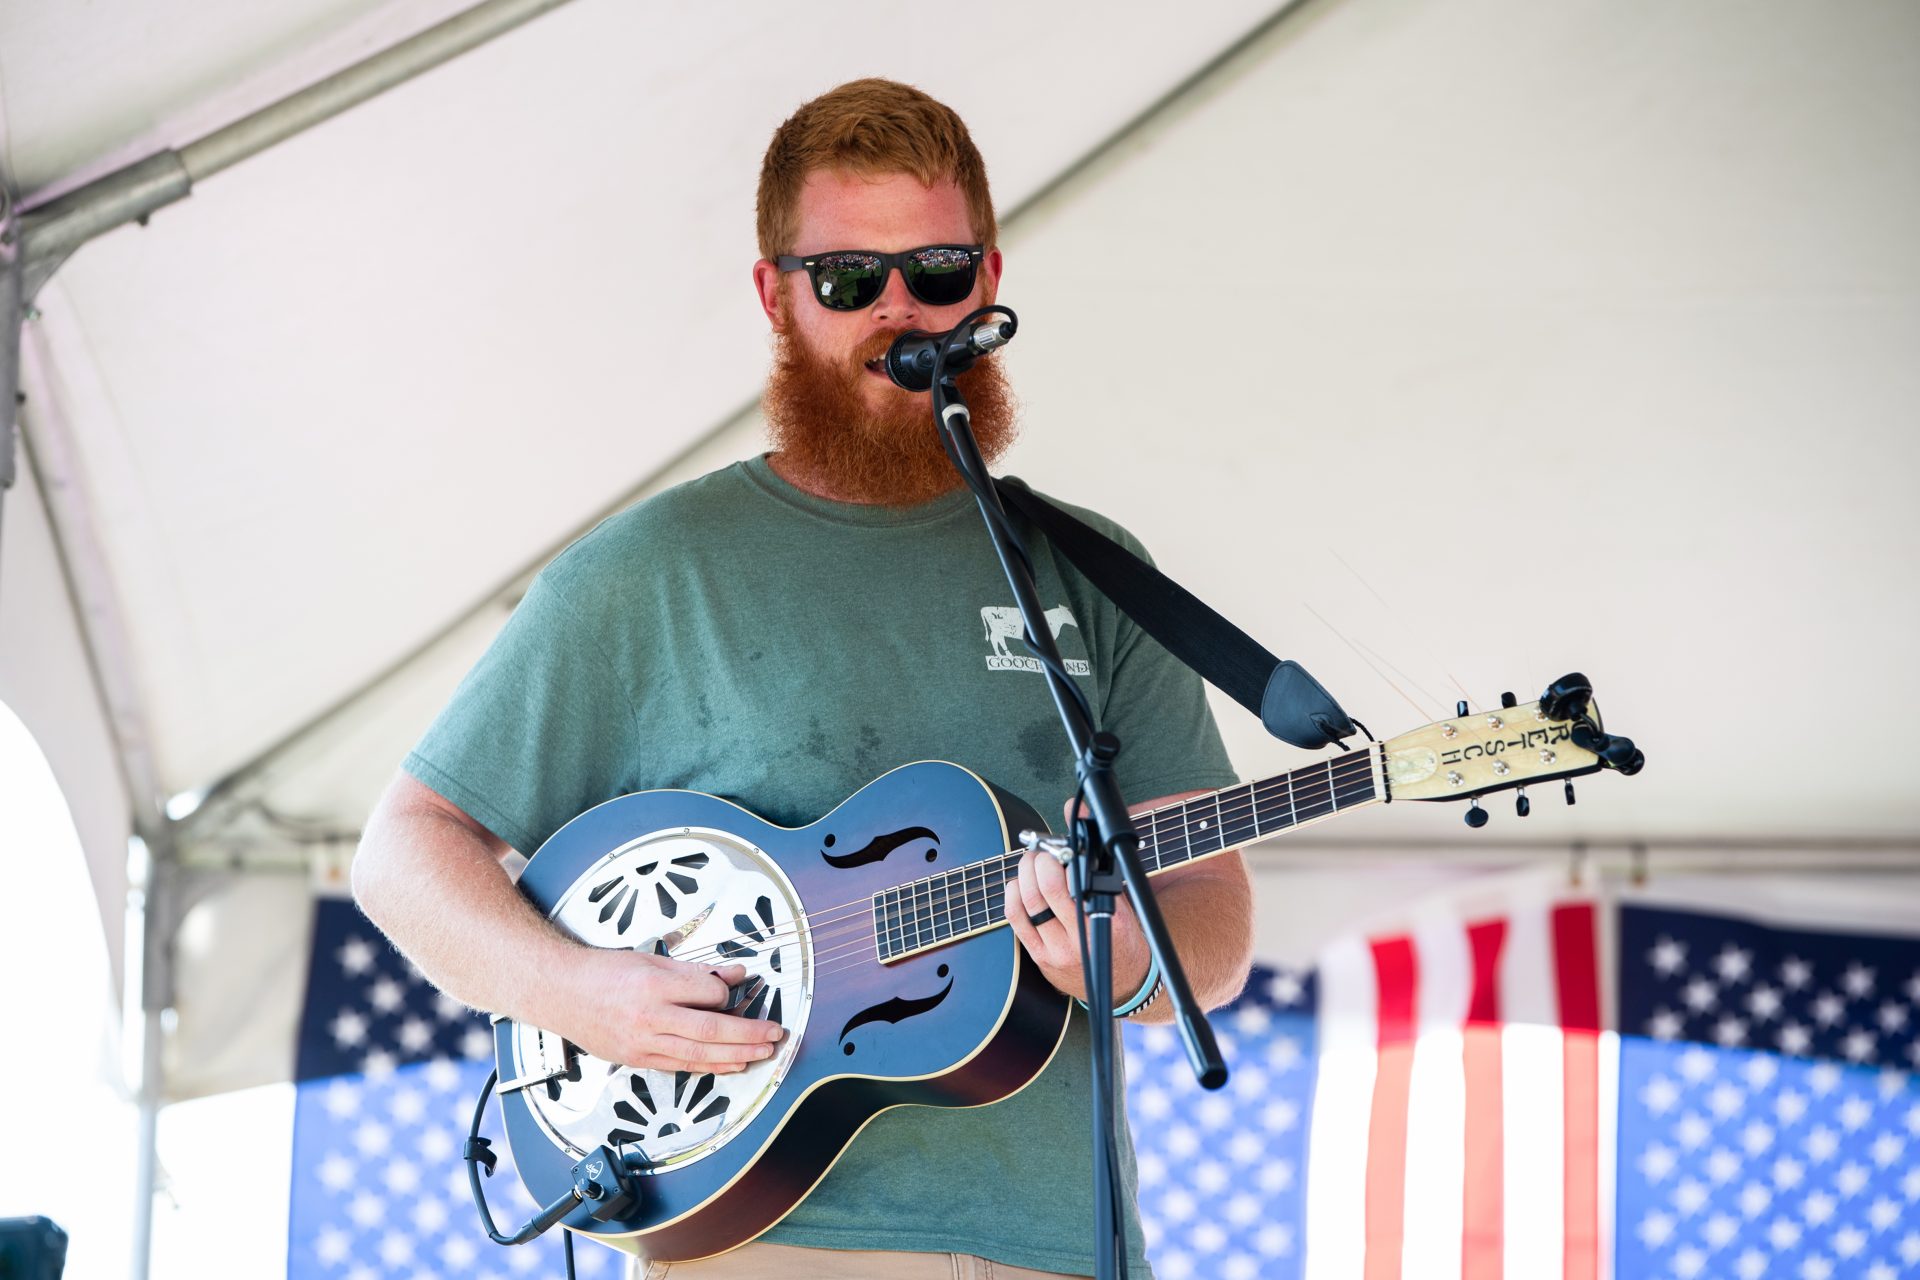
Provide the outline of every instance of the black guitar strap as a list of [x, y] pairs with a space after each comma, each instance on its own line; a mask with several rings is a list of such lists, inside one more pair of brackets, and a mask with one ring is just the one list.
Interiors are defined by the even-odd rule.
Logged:
[[1332, 696], [1296, 662], [1278, 658], [1183, 587], [1121, 545], [1031, 490], [1023, 481], [1010, 477], [994, 479], [1003, 504], [1027, 517], [1101, 591], [1167, 650], [1260, 719], [1270, 734], [1298, 747], [1315, 750], [1352, 735], [1357, 727]]

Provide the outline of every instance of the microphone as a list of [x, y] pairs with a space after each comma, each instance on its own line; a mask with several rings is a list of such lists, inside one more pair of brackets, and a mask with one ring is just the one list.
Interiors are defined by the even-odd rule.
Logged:
[[[890, 347], [885, 358], [885, 371], [895, 384], [910, 391], [927, 391], [931, 386], [937, 351], [966, 325], [937, 335], [915, 329], [902, 334]], [[971, 327], [964, 341], [956, 345], [946, 364], [947, 369], [957, 372], [966, 369], [978, 358], [1006, 344], [1015, 333], [1015, 321], [980, 323]]]

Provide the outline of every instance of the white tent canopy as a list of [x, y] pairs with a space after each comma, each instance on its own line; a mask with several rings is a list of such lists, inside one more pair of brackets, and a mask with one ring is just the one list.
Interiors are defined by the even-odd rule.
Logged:
[[[1920, 421], [1920, 9], [1884, 3], [1665, 6], [1327, 0], [1275, 15], [1270, 5], [975, 6], [939, 21], [888, 5], [647, 7], [598, 2], [567, 6], [209, 180], [192, 198], [86, 245], [38, 293], [21, 341], [25, 458], [0, 528], [0, 696], [35, 730], [72, 802], [114, 940], [130, 830], [163, 846], [180, 932], [169, 1090], [185, 1097], [270, 1075], [264, 1035], [292, 1016], [306, 879], [227, 870], [339, 865], [382, 783], [541, 562], [595, 519], [648, 489], [753, 451], [766, 339], [749, 293], [753, 180], [770, 129], [804, 98], [863, 73], [913, 81], [959, 109], [988, 158], [1006, 223], [1003, 297], [1023, 318], [1009, 361], [1027, 428], [1006, 469], [1129, 524], [1168, 570], [1278, 651], [1304, 660], [1352, 710], [1384, 734], [1581, 669], [1595, 678], [1609, 723], [1648, 749], [1645, 775], [1584, 784], [1581, 804], [1469, 834], [1451, 810], [1364, 814], [1327, 840], [1489, 846], [1785, 847], [1911, 860], [1920, 812], [1906, 757], [1877, 740], [1920, 703], [1912, 646]], [[448, 2], [144, 5], [17, 2], [0, 11], [7, 186], [26, 212], [125, 164], [185, 143], [456, 12]], [[1227, 702], [1219, 709], [1242, 772], [1273, 772], [1293, 755]]]

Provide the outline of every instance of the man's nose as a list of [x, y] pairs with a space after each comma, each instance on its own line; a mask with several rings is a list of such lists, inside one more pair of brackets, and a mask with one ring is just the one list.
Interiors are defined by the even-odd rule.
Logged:
[[896, 268], [890, 272], [881, 294], [874, 304], [874, 322], [909, 328], [919, 326], [922, 305], [906, 286], [904, 272]]

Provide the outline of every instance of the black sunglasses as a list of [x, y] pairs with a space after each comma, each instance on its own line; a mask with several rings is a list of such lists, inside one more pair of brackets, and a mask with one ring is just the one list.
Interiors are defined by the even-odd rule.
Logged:
[[983, 245], [932, 245], [896, 253], [861, 250], [841, 250], [806, 256], [783, 255], [775, 260], [779, 271], [807, 270], [815, 299], [823, 306], [836, 311], [856, 311], [871, 305], [882, 294], [891, 271], [898, 266], [912, 295], [930, 306], [947, 306], [965, 301], [972, 292], [983, 251]]

